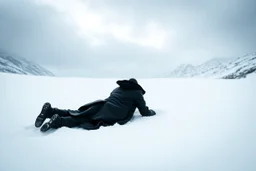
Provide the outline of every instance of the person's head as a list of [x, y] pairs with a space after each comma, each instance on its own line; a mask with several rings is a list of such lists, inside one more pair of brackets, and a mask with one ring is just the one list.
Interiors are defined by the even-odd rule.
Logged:
[[129, 79], [123, 80], [118, 80], [117, 83], [121, 88], [127, 89], [142, 90], [143, 95], [144, 94], [146, 93], [144, 89], [139, 85], [137, 80], [135, 78], [131, 78], [128, 80]]

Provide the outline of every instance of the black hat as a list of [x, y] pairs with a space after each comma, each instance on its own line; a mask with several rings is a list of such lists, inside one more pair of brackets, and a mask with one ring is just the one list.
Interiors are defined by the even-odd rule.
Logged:
[[134, 78], [130, 78], [129, 81], [134, 83], [138, 84], [138, 81]]
[[117, 83], [120, 87], [126, 89], [141, 90], [144, 95], [146, 93], [144, 89], [139, 85], [137, 80], [135, 78], [131, 78], [128, 80], [118, 80]]

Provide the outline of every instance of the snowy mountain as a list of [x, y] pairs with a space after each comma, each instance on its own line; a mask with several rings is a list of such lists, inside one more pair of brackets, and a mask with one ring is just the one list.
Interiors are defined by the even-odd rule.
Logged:
[[256, 73], [256, 53], [252, 53], [232, 60], [230, 59], [214, 59], [207, 62], [203, 64], [197, 66], [189, 65], [182, 65], [180, 66], [169, 74], [168, 77], [180, 77], [184, 78], [191, 77], [196, 77], [215, 78], [232, 79], [245, 78], [248, 74], [255, 73]]
[[21, 74], [28, 75], [49, 76], [53, 76], [53, 74], [49, 71], [45, 69], [39, 65], [25, 59], [20, 57], [15, 56], [11, 54], [4, 52], [5, 51], [0, 51], [0, 72], [9, 73]]
[[156, 111], [156, 115], [152, 117], [142, 117], [137, 110], [134, 117], [128, 124], [100, 128], [99, 130], [89, 131], [78, 128], [71, 129], [66, 127], [44, 133], [34, 127], [35, 118], [39, 113], [44, 102], [49, 101], [53, 106], [62, 109], [76, 109], [81, 105], [94, 100], [108, 97], [111, 90], [117, 86], [115, 79], [60, 78], [56, 77], [38, 77], [0, 73], [0, 80], [4, 83], [0, 84], [0, 116], [1, 120], [0, 129], [0, 171], [7, 171], [138, 171], [255, 171], [256, 147], [255, 125], [256, 117], [255, 93], [256, 81], [256, 74], [250, 74], [247, 79], [230, 80], [192, 79], [138, 79], [139, 82], [147, 92], [144, 96], [148, 106]]

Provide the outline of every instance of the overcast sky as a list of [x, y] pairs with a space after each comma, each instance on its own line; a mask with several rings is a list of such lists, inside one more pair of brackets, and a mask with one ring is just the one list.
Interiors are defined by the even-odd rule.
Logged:
[[256, 0], [250, 0], [128, 0], [0, 0], [0, 48], [19, 55], [35, 62], [47, 68], [57, 75], [64, 76], [109, 77], [147, 77], [159, 75], [171, 71], [178, 65], [184, 63], [199, 64], [213, 58], [227, 58], [239, 56], [256, 51]]

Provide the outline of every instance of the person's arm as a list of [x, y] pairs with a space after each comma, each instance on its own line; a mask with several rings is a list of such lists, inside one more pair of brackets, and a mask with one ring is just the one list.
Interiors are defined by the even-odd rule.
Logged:
[[137, 107], [139, 111], [142, 116], [152, 116], [156, 114], [155, 111], [154, 112], [151, 108], [150, 110], [146, 105], [146, 102], [145, 101], [142, 93], [138, 93], [136, 100], [136, 107]]

